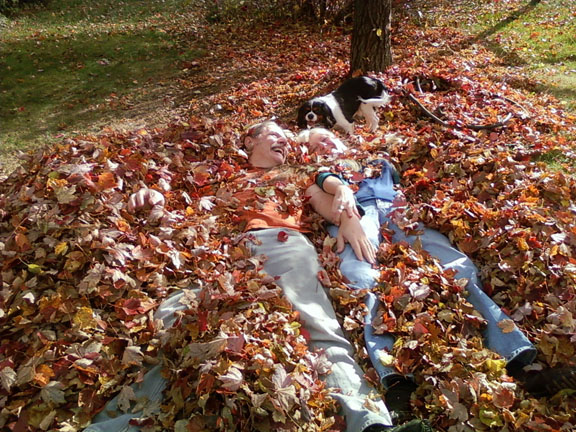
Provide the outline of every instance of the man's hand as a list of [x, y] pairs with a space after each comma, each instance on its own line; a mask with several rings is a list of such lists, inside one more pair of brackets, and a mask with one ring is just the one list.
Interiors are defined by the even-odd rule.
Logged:
[[353, 192], [348, 186], [343, 184], [336, 187], [336, 191], [335, 191], [331, 209], [332, 215], [331, 220], [335, 221], [335, 225], [339, 225], [343, 211], [350, 218], [355, 217], [360, 218]]
[[344, 250], [346, 242], [350, 244], [358, 260], [366, 261], [373, 265], [376, 261], [376, 249], [366, 236], [360, 223], [360, 219], [356, 216], [350, 217], [344, 213], [341, 217], [341, 221], [337, 238], [337, 252], [340, 253]]
[[128, 210], [132, 212], [137, 210], [144, 209], [150, 209], [156, 206], [164, 207], [165, 203], [165, 199], [163, 195], [159, 192], [153, 189], [147, 188], [142, 188], [137, 192], [132, 194], [129, 198], [127, 206]]

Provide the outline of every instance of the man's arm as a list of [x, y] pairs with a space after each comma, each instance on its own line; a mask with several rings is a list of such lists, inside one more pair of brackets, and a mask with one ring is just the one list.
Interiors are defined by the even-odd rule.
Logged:
[[306, 190], [306, 194], [310, 199], [309, 201], [316, 212], [329, 222], [339, 225], [337, 240], [337, 253], [343, 252], [346, 243], [350, 244], [357, 258], [373, 264], [376, 260], [376, 249], [366, 236], [360, 222], [360, 217], [356, 212], [351, 215], [346, 212], [339, 211], [338, 219], [334, 219], [334, 214], [333, 209], [336, 196], [324, 191], [318, 186], [314, 184]]

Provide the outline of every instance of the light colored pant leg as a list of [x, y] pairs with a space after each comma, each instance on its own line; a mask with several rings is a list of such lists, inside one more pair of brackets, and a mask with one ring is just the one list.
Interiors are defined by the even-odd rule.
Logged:
[[[84, 432], [139, 432], [140, 428], [129, 424], [130, 420], [143, 416], [143, 411], [132, 412], [124, 413], [118, 406], [118, 395], [106, 404], [105, 408], [93, 418], [91, 425], [84, 429]], [[131, 385], [137, 399], [142, 399], [147, 398], [148, 402], [146, 408], [149, 413], [158, 413], [160, 409], [160, 405], [162, 398], [162, 394], [167, 384], [166, 379], [162, 377], [161, 372], [163, 365], [159, 363], [146, 372], [141, 383]], [[174, 323], [176, 319], [176, 312], [187, 308], [180, 301], [186, 290], [181, 290], [174, 293], [160, 304], [156, 312], [154, 317], [163, 321], [165, 328], [171, 327]]]
[[[266, 229], [248, 233], [260, 240], [261, 245], [251, 244], [254, 255], [264, 255], [268, 257], [264, 265], [265, 272], [272, 276], [279, 276], [277, 283], [283, 290], [284, 294], [298, 312], [305, 328], [310, 333], [310, 344], [312, 348], [324, 350], [327, 358], [332, 364], [332, 372], [325, 378], [328, 386], [340, 389], [341, 393], [330, 393], [339, 401], [346, 419], [348, 432], [359, 432], [373, 424], [392, 425], [390, 415], [382, 400], [378, 397], [374, 402], [378, 410], [374, 412], [366, 407], [364, 402], [373, 389], [367, 383], [363, 377], [363, 372], [353, 357], [354, 350], [352, 345], [345, 337], [335, 314], [330, 298], [318, 280], [318, 273], [321, 269], [315, 248], [305, 236], [298, 232], [285, 229]], [[279, 231], [288, 232], [288, 238], [286, 242], [277, 241]]]
[[486, 347], [504, 357], [508, 362], [515, 360], [525, 365], [532, 363], [537, 355], [537, 350], [516, 325], [513, 331], [506, 333], [497, 325], [504, 320], [510, 319], [501, 309], [482, 289], [477, 274], [477, 268], [469, 257], [454, 247], [446, 236], [435, 230], [427, 228], [422, 228], [422, 234], [418, 236], [406, 236], [404, 232], [389, 220], [389, 227], [394, 231], [393, 242], [406, 241], [412, 246], [419, 236], [423, 250], [427, 251], [432, 257], [438, 259], [443, 268], [456, 270], [458, 278], [466, 278], [468, 282], [466, 288], [468, 294], [467, 299], [482, 316], [487, 321], [487, 325], [483, 332]]
[[[378, 312], [378, 308], [380, 303], [377, 297], [373, 292], [369, 292], [365, 299], [367, 310], [365, 318], [364, 335], [366, 347], [373, 366], [377, 372], [383, 385], [388, 388], [389, 381], [394, 381], [400, 376], [395, 369], [383, 365], [380, 359], [381, 354], [392, 351], [395, 339], [392, 334], [374, 334], [374, 327], [372, 323]], [[358, 260], [350, 245], [346, 245], [345, 249], [339, 255], [341, 260], [340, 271], [349, 281], [349, 286], [354, 289], [371, 289], [375, 287], [380, 275], [380, 271], [367, 262]], [[365, 207], [365, 213], [361, 220], [361, 224], [366, 235], [377, 249], [381, 241], [379, 215], [376, 207]], [[330, 235], [336, 238], [338, 231], [338, 226], [330, 225], [328, 229]]]

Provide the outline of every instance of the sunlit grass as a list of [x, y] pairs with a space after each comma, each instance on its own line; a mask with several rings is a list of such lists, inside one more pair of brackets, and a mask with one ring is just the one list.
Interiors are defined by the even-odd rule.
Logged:
[[498, 53], [507, 60], [513, 59], [514, 66], [523, 67], [530, 72], [533, 78], [541, 83], [539, 90], [553, 94], [564, 102], [567, 108], [576, 110], [576, 10], [574, 0], [544, 0], [540, 2], [532, 2], [525, 0], [509, 0], [496, 2], [463, 1], [457, 3], [461, 14], [466, 14], [470, 19], [453, 22], [471, 34], [484, 39], [492, 47], [497, 47]]

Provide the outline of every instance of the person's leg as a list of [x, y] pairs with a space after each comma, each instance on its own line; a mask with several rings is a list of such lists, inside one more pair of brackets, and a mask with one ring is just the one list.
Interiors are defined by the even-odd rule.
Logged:
[[[284, 229], [266, 229], [248, 233], [258, 239], [261, 244], [251, 243], [252, 252], [256, 255], [264, 254], [267, 258], [263, 269], [271, 276], [279, 276], [278, 283], [287, 298], [299, 313], [304, 327], [310, 334], [310, 348], [323, 350], [327, 358], [332, 364], [332, 372], [325, 377], [328, 386], [339, 389], [341, 393], [335, 392], [331, 393], [340, 403], [347, 422], [347, 431], [358, 432], [373, 424], [392, 425], [391, 419], [387, 409], [382, 400], [377, 398], [369, 405], [377, 406], [377, 411], [370, 410], [366, 404], [372, 390], [363, 377], [363, 372], [353, 357], [354, 350], [352, 345], [345, 337], [334, 312], [330, 298], [318, 280], [318, 272], [321, 270], [314, 247], [306, 237], [295, 231]], [[285, 242], [278, 241], [278, 234], [281, 230], [289, 235]]]
[[[161, 376], [162, 362], [150, 368], [145, 374], [141, 383], [134, 384], [131, 386], [134, 393], [141, 406], [139, 410], [135, 412], [130, 411], [126, 412], [118, 407], [119, 396], [115, 397], [108, 402], [103, 410], [94, 417], [91, 424], [83, 432], [139, 432], [140, 428], [129, 424], [130, 420], [141, 417], [145, 408], [148, 413], [159, 413], [162, 395], [167, 383], [166, 379]], [[186, 297], [197, 291], [196, 289], [185, 289], [176, 292], [162, 302], [155, 313], [154, 318], [163, 322], [164, 328], [172, 327], [177, 317], [176, 312], [187, 308]], [[146, 401], [145, 407], [140, 404]]]
[[[383, 385], [387, 388], [390, 381], [395, 381], [400, 375], [393, 368], [383, 365], [380, 359], [382, 354], [391, 352], [394, 344], [395, 338], [390, 334], [375, 334], [374, 330], [373, 321], [377, 315], [380, 302], [374, 293], [369, 292], [365, 299], [367, 311], [364, 330], [365, 344], [373, 366], [376, 370]], [[367, 262], [358, 260], [350, 245], [346, 245], [345, 249], [339, 255], [341, 260], [339, 268], [342, 274], [348, 279], [350, 287], [354, 289], [371, 289], [375, 287], [380, 274], [379, 270]], [[381, 241], [379, 216], [376, 207], [368, 205], [364, 207], [365, 213], [361, 220], [362, 228], [369, 239], [377, 249]], [[336, 238], [338, 231], [338, 226], [330, 225], [328, 229], [330, 235]]]
[[443, 268], [456, 270], [458, 278], [466, 278], [468, 282], [465, 289], [468, 293], [467, 299], [488, 323], [483, 331], [486, 347], [497, 353], [506, 359], [509, 364], [517, 364], [522, 367], [533, 362], [537, 354], [536, 348], [520, 330], [516, 325], [512, 331], [505, 332], [498, 326], [503, 320], [510, 319], [500, 308], [482, 289], [478, 278], [476, 266], [467, 256], [452, 245], [447, 237], [435, 230], [427, 228], [421, 228], [422, 235], [414, 236], [408, 236], [395, 224], [389, 221], [389, 228], [394, 231], [393, 242], [406, 241], [412, 245], [419, 239], [423, 250], [427, 251], [432, 257], [438, 259]]

